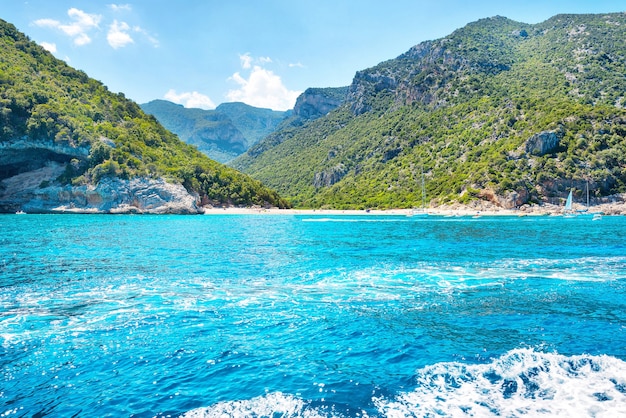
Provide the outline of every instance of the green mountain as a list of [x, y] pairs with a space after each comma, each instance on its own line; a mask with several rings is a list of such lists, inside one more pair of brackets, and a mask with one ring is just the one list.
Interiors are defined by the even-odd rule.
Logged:
[[[314, 120], [327, 114], [345, 102], [348, 87], [338, 88], [309, 88], [299, 96], [293, 110], [285, 112], [253, 107], [239, 102], [221, 104], [214, 110], [191, 109], [163, 100], [155, 100], [140, 106], [144, 111], [155, 116], [164, 127], [176, 134], [185, 142], [195, 146], [201, 151], [217, 161], [228, 163], [241, 154], [275, 131], [290, 126], [300, 126], [307, 121]], [[262, 147], [266, 147], [269, 143], [265, 143]], [[253, 152], [260, 152], [258, 148]]]
[[290, 132], [295, 128], [298, 128], [309, 122], [325, 116], [346, 102], [348, 87], [339, 87], [337, 88], [309, 88], [297, 98], [293, 111], [275, 129], [276, 135], [269, 135], [248, 149], [247, 156], [253, 158], [263, 153], [267, 150], [281, 143], [288, 135], [283, 134]]
[[626, 86], [626, 14], [558, 15], [540, 24], [530, 25], [499, 17], [484, 19], [468, 25], [441, 39], [421, 43], [400, 56], [357, 73], [349, 89], [345, 103], [325, 116], [297, 126], [284, 126], [230, 164], [276, 189], [298, 206], [347, 208], [420, 206], [421, 202], [421, 178], [424, 173], [428, 199], [431, 205], [483, 199], [506, 209], [528, 203], [559, 203], [572, 187], [579, 199], [588, 184], [592, 198], [626, 192], [626, 113], [624, 109]]
[[[18, 32], [13, 25], [0, 20], [0, 211], [12, 211], [27, 204], [35, 211], [49, 211], [56, 205], [73, 208], [112, 210], [118, 205], [130, 207], [141, 201], [149, 210], [157, 205], [150, 196], [151, 192], [166, 201], [176, 193], [166, 190], [165, 184], [182, 184], [188, 193], [196, 198], [197, 204], [267, 205], [285, 207], [286, 202], [259, 182], [230, 168], [211, 160], [191, 146], [185, 144], [159, 124], [154, 117], [145, 114], [138, 105], [119, 94], [112, 93], [101, 83], [70, 67]], [[144, 179], [144, 183], [132, 180]]]
[[207, 110], [192, 108], [188, 108], [163, 100], [156, 100], [141, 105], [142, 110], [156, 117], [163, 126], [176, 134], [185, 142], [194, 146], [214, 160], [226, 163], [244, 152], [251, 146], [275, 130], [289, 113], [253, 107], [242, 103], [225, 103], [220, 105], [214, 110]]

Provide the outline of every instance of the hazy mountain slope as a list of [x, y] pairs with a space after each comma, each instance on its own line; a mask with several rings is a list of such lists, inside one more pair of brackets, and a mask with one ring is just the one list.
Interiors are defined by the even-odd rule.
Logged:
[[402, 55], [356, 74], [344, 105], [326, 116], [299, 127], [291, 126], [276, 132], [231, 164], [274, 187], [299, 205], [343, 207], [412, 207], [421, 202], [420, 179], [424, 171], [428, 196], [432, 204], [484, 198], [504, 207], [513, 207], [529, 202], [551, 201], [558, 203], [572, 186], [580, 198], [588, 180], [592, 198], [626, 191], [626, 113], [622, 107], [626, 90], [626, 18], [624, 14], [604, 15], [560, 15], [540, 24], [530, 25], [499, 17], [480, 20], [456, 31], [447, 37], [419, 44]]
[[163, 126], [176, 134], [185, 142], [195, 146], [201, 151], [217, 161], [226, 163], [244, 152], [252, 145], [275, 130], [287, 113], [268, 109], [257, 108], [241, 103], [223, 103], [214, 110], [208, 110], [184, 107], [165, 100], [155, 100], [140, 106], [144, 111], [156, 117]]
[[239, 102], [230, 102], [228, 103], [223, 103], [217, 106], [215, 113], [228, 117], [236, 128], [243, 134], [246, 139], [248, 148], [274, 131], [285, 118], [289, 116], [290, 111], [277, 111], [265, 108], [258, 108]]
[[[247, 176], [211, 160], [167, 131], [151, 116], [146, 115], [137, 105], [120, 94], [112, 94], [101, 83], [70, 67], [18, 32], [13, 25], [0, 20], [0, 211], [14, 210], [27, 200], [38, 200], [47, 208], [56, 203], [44, 201], [60, 199], [70, 207], [96, 207], [99, 199], [110, 198], [92, 190], [104, 181], [113, 179], [124, 180], [110, 187], [127, 187], [129, 179], [146, 178], [148, 187], [159, 178], [173, 183], [182, 183], [188, 192], [197, 196], [198, 202], [247, 204], [285, 205], [278, 195]], [[135, 197], [130, 189], [108, 191], [120, 195], [126, 193], [125, 200], [115, 200], [131, 205]], [[97, 194], [90, 200], [84, 195], [88, 192]]]

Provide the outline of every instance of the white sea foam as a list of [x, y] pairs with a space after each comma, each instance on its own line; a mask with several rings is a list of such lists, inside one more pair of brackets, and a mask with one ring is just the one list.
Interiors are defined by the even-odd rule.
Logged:
[[[554, 417], [584, 417], [611, 418], [626, 415], [626, 362], [610, 356], [566, 356], [553, 353], [543, 353], [528, 349], [515, 349], [487, 364], [470, 365], [461, 363], [439, 363], [419, 370], [416, 377], [417, 388], [411, 392], [402, 393], [391, 399], [382, 397], [372, 399], [373, 405], [364, 406], [359, 416], [372, 416], [399, 418], [404, 417]], [[275, 416], [286, 417], [333, 417], [342, 415], [330, 408], [315, 408], [308, 402], [290, 395], [277, 392], [247, 400], [221, 402], [209, 407], [196, 409], [183, 414], [184, 418], [249, 417]]]
[[242, 417], [267, 417], [278, 416], [287, 418], [290, 417], [300, 417], [313, 418], [326, 416], [313, 409], [307, 409], [307, 405], [304, 401], [293, 396], [277, 392], [248, 400], [235, 401], [229, 402], [220, 402], [210, 407], [194, 409], [184, 414], [182, 417], [187, 418], [212, 418], [233, 417], [237, 418]]
[[470, 365], [458, 363], [441, 363], [419, 370], [417, 378], [418, 387], [412, 392], [400, 394], [394, 400], [375, 398], [375, 404], [382, 415], [389, 417], [418, 416], [479, 417], [503, 416], [510, 417], [609, 417], [626, 416], [626, 362], [613, 357], [584, 355], [568, 357], [554, 353], [542, 353], [529, 349], [515, 349], [488, 364]]

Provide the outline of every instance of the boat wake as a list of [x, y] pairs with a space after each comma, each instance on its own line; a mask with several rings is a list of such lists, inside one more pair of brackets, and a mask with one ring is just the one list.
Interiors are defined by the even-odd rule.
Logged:
[[374, 399], [378, 409], [384, 416], [401, 416], [405, 414], [413, 416], [557, 416], [569, 417], [582, 416], [623, 416], [626, 412], [626, 362], [613, 357], [584, 355], [572, 356], [537, 352], [531, 349], [515, 349], [488, 364], [469, 365], [460, 363], [441, 363], [419, 370], [417, 378], [418, 387], [412, 392], [400, 394], [393, 399]]
[[[365, 405], [358, 415], [366, 417], [444, 416], [449, 417], [535, 417], [539, 416], [562, 417], [605, 417], [626, 416], [626, 362], [611, 356], [595, 356], [587, 355], [567, 356], [554, 353], [544, 353], [525, 348], [512, 350], [486, 364], [440, 363], [419, 369], [415, 377], [416, 387], [412, 390], [388, 397], [373, 397], [371, 405]], [[183, 414], [185, 418], [235, 417], [252, 416], [314, 417], [347, 417], [332, 405], [323, 405], [300, 399], [292, 395], [276, 392], [248, 400], [221, 402], [209, 407], [195, 409]]]

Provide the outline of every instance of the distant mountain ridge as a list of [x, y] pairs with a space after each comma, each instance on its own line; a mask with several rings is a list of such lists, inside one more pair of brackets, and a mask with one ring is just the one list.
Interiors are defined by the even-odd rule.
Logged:
[[300, 126], [283, 126], [230, 164], [272, 186], [299, 206], [345, 208], [364, 207], [409, 207], [419, 205], [421, 199], [420, 176], [424, 172], [428, 199], [434, 205], [482, 200], [501, 207], [510, 208], [545, 202], [561, 203], [571, 188], [580, 200], [588, 183], [592, 202], [605, 196], [626, 193], [626, 76], [626, 14], [616, 13], [593, 15], [559, 15], [539, 24], [529, 25], [498, 16], [473, 22], [441, 39], [421, 43], [398, 57], [357, 72], [342, 105], [324, 116]]
[[258, 108], [241, 103], [223, 103], [213, 110], [208, 110], [193, 108], [186, 108], [181, 105], [163, 100], [155, 100], [150, 102], [140, 105], [145, 112], [154, 116], [169, 130], [175, 133], [185, 142], [194, 146], [214, 160], [225, 163], [246, 151], [251, 146], [273, 131], [290, 112]]
[[190, 108], [164, 100], [156, 100], [140, 105], [144, 111], [156, 117], [166, 128], [179, 136], [183, 141], [196, 147], [214, 160], [227, 163], [243, 153], [273, 132], [286, 126], [301, 125], [307, 121], [316, 119], [325, 115], [345, 102], [349, 87], [337, 88], [309, 88], [299, 96], [292, 111], [278, 111], [255, 107], [239, 102], [223, 103], [213, 110]]

